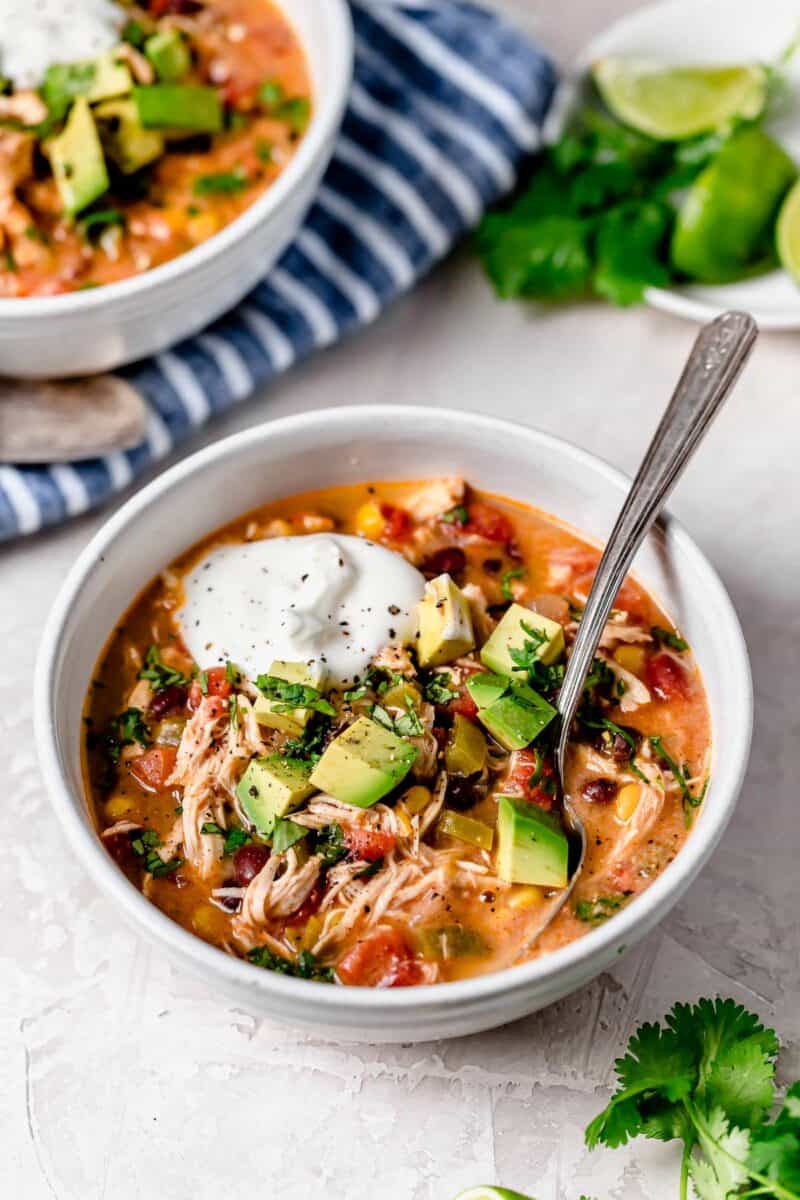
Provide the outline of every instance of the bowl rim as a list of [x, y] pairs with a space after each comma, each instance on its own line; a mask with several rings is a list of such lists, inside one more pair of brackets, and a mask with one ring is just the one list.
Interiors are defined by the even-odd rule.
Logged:
[[[237, 217], [208, 240], [143, 273], [92, 289], [42, 297], [0, 298], [0, 323], [35, 320], [39, 318], [77, 316], [117, 302], [124, 303], [201, 269], [210, 261], [227, 252], [257, 226], [273, 217], [303, 185], [339, 128], [349, 95], [354, 63], [354, 34], [352, 20], [346, 0], [314, 0], [320, 7], [324, 25], [322, 36], [330, 66], [330, 81], [325, 89], [316, 88], [311, 122], [290, 161], [271, 186]], [[289, 25], [293, 24], [291, 13], [286, 11], [286, 0], [277, 0]]]
[[[668, 911], [711, 856], [734, 810], [748, 762], [753, 716], [752, 680], [745, 640], [733, 604], [718, 574], [683, 526], [666, 512], [658, 524], [682, 558], [703, 576], [705, 602], [713, 609], [736, 676], [733, 727], [727, 731], [727, 789], [675, 858], [649, 887], [612, 920], [538, 960], [469, 979], [386, 991], [339, 986], [321, 987], [315, 983], [256, 970], [246, 961], [227, 955], [174, 922], [132, 885], [104, 850], [96, 832], [82, 812], [83, 794], [75, 795], [62, 770], [55, 721], [55, 674], [61, 637], [86, 580], [112, 545], [125, 537], [130, 526], [167, 493], [220, 460], [234, 461], [249, 446], [302, 432], [309, 439], [323, 428], [363, 426], [365, 406], [345, 406], [302, 413], [258, 424], [212, 444], [172, 466], [131, 497], [95, 534], [66, 575], [47, 619], [37, 655], [34, 684], [34, 729], [38, 758], [50, 801], [71, 845], [95, 883], [116, 902], [141, 931], [203, 973], [232, 987], [306, 1005], [334, 1023], [348, 1013], [388, 1017], [415, 1011], [430, 1014], [532, 990], [570, 972], [588, 958], [620, 953], [658, 920], [658, 908]], [[607, 462], [561, 438], [532, 427], [490, 416], [437, 407], [436, 414], [451, 439], [459, 427], [488, 435], [502, 433], [521, 457], [531, 445], [562, 454], [578, 469], [589, 470], [617, 489], [628, 489], [632, 480]], [[385, 422], [429, 421], [431, 410], [422, 406], [369, 405], [370, 419], [382, 428]]]

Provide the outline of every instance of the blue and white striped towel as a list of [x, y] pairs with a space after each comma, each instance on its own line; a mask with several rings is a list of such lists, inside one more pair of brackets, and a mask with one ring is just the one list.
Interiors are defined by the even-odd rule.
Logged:
[[309, 353], [374, 320], [391, 300], [414, 285], [479, 218], [486, 206], [513, 186], [521, 160], [538, 145], [540, 127], [555, 87], [553, 68], [542, 54], [495, 14], [463, 0], [353, 0], [351, 5], [356, 34], [355, 80], [341, 134], [323, 185], [299, 235], [266, 279], [235, 309], [202, 334], [149, 361], [134, 364], [126, 373], [150, 405], [146, 440], [133, 450], [74, 465], [0, 468], [0, 540], [34, 532], [100, 505], [174, 448], [198, 426], [247, 396]]

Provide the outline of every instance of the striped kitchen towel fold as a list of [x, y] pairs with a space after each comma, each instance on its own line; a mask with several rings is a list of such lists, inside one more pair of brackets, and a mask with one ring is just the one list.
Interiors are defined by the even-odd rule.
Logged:
[[303, 357], [374, 320], [388, 303], [415, 284], [477, 221], [486, 207], [513, 185], [522, 159], [535, 148], [556, 80], [549, 60], [497, 15], [463, 0], [353, 0], [351, 6], [356, 36], [355, 77], [343, 127], [324, 182], [298, 236], [261, 284], [234, 310], [203, 333], [150, 360], [132, 365], [125, 373], [149, 403], [147, 438], [132, 450], [74, 465], [0, 468], [0, 540], [31, 533], [102, 504], [216, 414], [241, 401]]

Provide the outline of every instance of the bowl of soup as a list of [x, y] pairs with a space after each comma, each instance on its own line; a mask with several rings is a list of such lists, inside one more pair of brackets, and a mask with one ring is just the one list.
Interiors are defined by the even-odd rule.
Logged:
[[489, 417], [400, 407], [331, 410], [273, 422], [210, 447], [164, 474], [117, 513], [85, 551], [63, 586], [43, 639], [35, 686], [39, 753], [54, 806], [69, 835], [69, 846], [129, 919], [177, 961], [203, 973], [214, 988], [271, 1015], [336, 1037], [408, 1041], [475, 1032], [529, 1013], [587, 982], [653, 927], [701, 870], [732, 813], [747, 760], [752, 712], [749, 666], [735, 612], [716, 574], [686, 533], [668, 517], [652, 532], [621, 590], [593, 664], [571, 740], [566, 785], [590, 835], [587, 862], [568, 901], [542, 934], [543, 919], [572, 875], [570, 838], [552, 768], [557, 694], [600, 553], [629, 483], [607, 465], [555, 438]]
[[267, 272], [296, 232], [330, 158], [352, 73], [352, 30], [343, 0], [154, 0], [95, 0], [68, 10], [50, 0], [33, 9], [5, 0], [13, 11], [0, 36], [0, 354], [5, 374], [23, 376], [75, 375], [110, 369], [156, 352], [201, 329], [240, 300]]

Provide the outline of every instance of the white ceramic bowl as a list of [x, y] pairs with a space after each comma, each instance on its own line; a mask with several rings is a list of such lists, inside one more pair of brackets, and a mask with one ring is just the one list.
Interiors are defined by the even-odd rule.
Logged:
[[323, 1036], [374, 1041], [414, 1041], [460, 1035], [500, 1025], [542, 1007], [586, 983], [649, 931], [679, 898], [710, 856], [733, 811], [748, 757], [752, 715], [751, 683], [747, 655], [738, 620], [719, 578], [685, 531], [670, 518], [652, 533], [637, 559], [637, 573], [676, 619], [692, 645], [708, 688], [715, 746], [711, 788], [687, 844], [651, 887], [608, 923], [543, 960], [473, 980], [385, 991], [328, 986], [277, 976], [225, 955], [173, 923], [133, 887], [102, 848], [87, 813], [80, 772], [81, 713], [86, 690], [98, 657], [113, 626], [145, 583], [195, 540], [259, 504], [308, 488], [375, 479], [400, 479], [458, 472], [480, 487], [538, 505], [600, 540], [608, 533], [630, 483], [616, 471], [582, 451], [538, 431], [482, 416], [422, 408], [378, 406], [317, 411], [265, 424], [215, 444], [173, 467], [132, 498], [100, 531], [74, 565], [54, 605], [41, 644], [36, 676], [35, 719], [39, 757], [55, 812], [65, 827], [73, 850], [102, 889], [145, 936], [164, 947], [173, 960], [203, 974], [211, 987], [235, 996], [239, 1003], [290, 1023], [315, 1028]]
[[158, 352], [199, 331], [231, 308], [259, 282], [290, 242], [303, 219], [331, 157], [350, 87], [353, 55], [352, 25], [345, 0], [285, 0], [281, 3], [307, 54], [314, 95], [314, 116], [294, 157], [273, 185], [235, 221], [205, 243], [159, 267], [129, 279], [100, 288], [47, 298], [0, 299], [0, 375], [39, 378], [90, 374], [108, 370]]

